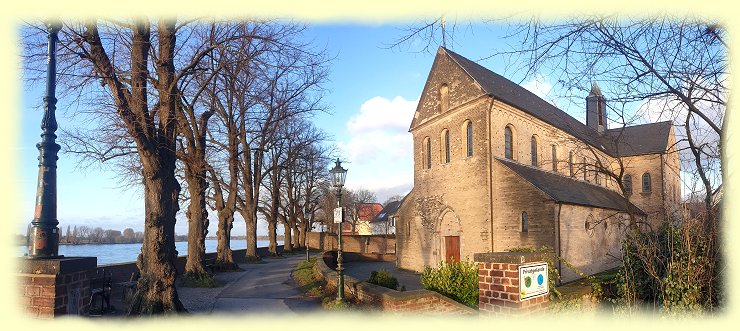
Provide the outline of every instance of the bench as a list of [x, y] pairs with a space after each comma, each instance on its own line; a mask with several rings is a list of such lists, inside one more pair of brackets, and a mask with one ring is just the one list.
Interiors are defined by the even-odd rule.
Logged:
[[129, 300], [133, 295], [133, 293], [136, 289], [137, 284], [140, 276], [139, 272], [133, 272], [130, 277], [129, 281], [118, 283], [116, 284], [122, 287], [122, 300], [128, 304]]
[[[90, 302], [90, 316], [99, 316], [113, 310], [110, 302], [110, 298], [112, 283], [112, 273], [105, 270], [104, 268], [96, 272], [96, 276], [90, 280], [91, 295]], [[100, 297], [100, 309], [94, 310], [96, 298]]]
[[216, 273], [215, 272], [216, 263], [216, 259], [214, 258], [209, 258], [204, 260], [204, 265], [208, 272], [212, 274]]

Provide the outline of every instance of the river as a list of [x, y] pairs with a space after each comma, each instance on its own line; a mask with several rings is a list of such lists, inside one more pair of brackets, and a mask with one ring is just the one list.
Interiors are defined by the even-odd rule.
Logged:
[[[70, 257], [78, 257], [93, 256], [97, 257], [97, 264], [100, 265], [129, 262], [134, 262], [141, 250], [141, 243], [135, 243], [133, 244], [92, 244], [70, 245], [59, 245], [59, 254]], [[246, 240], [237, 240], [231, 239], [231, 250], [246, 249]], [[206, 252], [215, 252], [217, 248], [217, 240], [211, 239], [205, 241], [206, 247]], [[175, 243], [179, 255], [186, 255], [188, 243], [184, 241]], [[17, 256], [24, 256], [27, 252], [26, 246], [17, 246]], [[267, 247], [269, 244], [269, 240], [257, 240], [257, 247]], [[279, 240], [278, 245], [283, 244]]]

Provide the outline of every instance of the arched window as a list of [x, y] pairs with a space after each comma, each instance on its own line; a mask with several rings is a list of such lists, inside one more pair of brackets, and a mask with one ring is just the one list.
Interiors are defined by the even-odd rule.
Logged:
[[504, 131], [505, 137], [505, 158], [514, 160], [513, 159], [513, 136], [512, 129], [508, 126], [506, 126]]
[[570, 176], [572, 177], [574, 176], [573, 159], [573, 153], [571, 150], [569, 153], [569, 157], [568, 161], [569, 169]]
[[467, 154], [466, 152], [467, 157], [472, 157], [473, 155], [473, 131], [472, 122], [468, 120], [465, 125], [466, 137], [466, 144]]
[[443, 146], [443, 160], [441, 160], [445, 163], [449, 163], [450, 161], [450, 142], [449, 131], [446, 129], [444, 129], [442, 134]]
[[649, 173], [644, 173], [642, 177], [642, 192], [645, 193], [650, 193], [651, 191], [651, 177]]
[[583, 179], [584, 181], [588, 181], [587, 174], [587, 169], [586, 158], [584, 157], [583, 156], [582, 161], [581, 169], [583, 173]]
[[632, 179], [631, 175], [625, 175], [623, 179], [623, 184], [625, 192], [625, 193], [630, 194], [632, 193]]
[[427, 137], [424, 140], [424, 152], [425, 150], [424, 157], [424, 168], [429, 169], [431, 168], [431, 146], [430, 139], [431, 138]]
[[557, 152], [556, 145], [552, 145], [551, 147], [552, 159], [552, 170], [553, 172], [557, 172]]
[[537, 144], [537, 140], [536, 136], [532, 136], [531, 139], [531, 162], [532, 166], [538, 166], [538, 161]]
[[439, 89], [440, 99], [440, 104], [441, 112], [444, 112], [448, 110], [449, 106], [449, 89], [447, 85], [448, 84], [442, 84]]
[[522, 211], [521, 222], [521, 231], [525, 233], [528, 232], [528, 219], [526, 211]]

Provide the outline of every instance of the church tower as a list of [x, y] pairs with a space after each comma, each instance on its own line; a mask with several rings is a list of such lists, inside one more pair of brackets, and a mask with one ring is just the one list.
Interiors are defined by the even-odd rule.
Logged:
[[606, 102], [596, 82], [594, 81], [590, 92], [586, 99], [587, 103], [586, 112], [586, 125], [600, 133], [602, 133], [607, 129]]

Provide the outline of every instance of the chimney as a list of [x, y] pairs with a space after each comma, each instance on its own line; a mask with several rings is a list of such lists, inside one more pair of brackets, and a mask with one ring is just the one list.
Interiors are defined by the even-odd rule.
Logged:
[[601, 134], [607, 129], [606, 102], [596, 82], [594, 81], [590, 92], [586, 99], [587, 103], [586, 116], [586, 122], [587, 126], [595, 130]]

